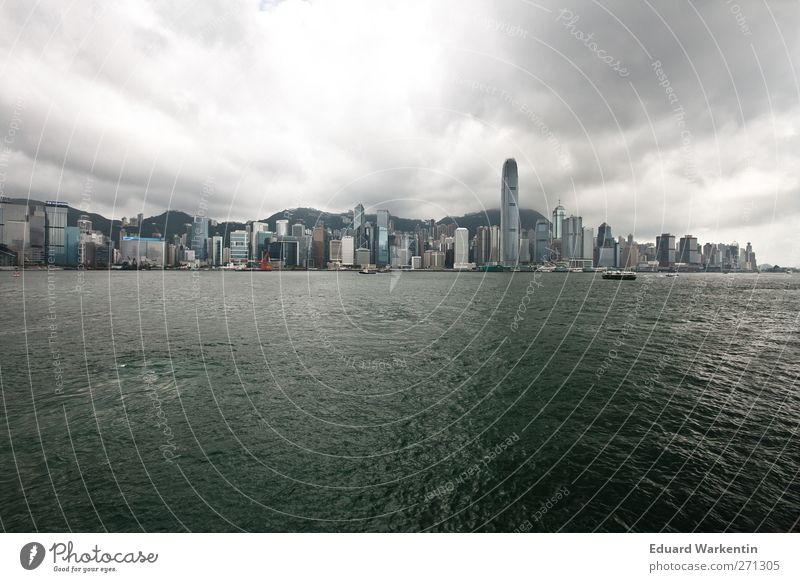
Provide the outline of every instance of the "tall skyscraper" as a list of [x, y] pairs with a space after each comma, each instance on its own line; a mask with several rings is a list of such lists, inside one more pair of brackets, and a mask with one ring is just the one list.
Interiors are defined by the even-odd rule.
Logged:
[[563, 233], [563, 222], [566, 216], [565, 208], [561, 205], [559, 199], [559, 203], [553, 211], [552, 216], [552, 238], [555, 240], [561, 240]]
[[207, 259], [207, 242], [209, 229], [208, 228], [209, 223], [208, 218], [201, 216], [195, 216], [193, 222], [192, 228], [191, 247], [195, 252], [196, 259], [203, 261]]
[[285, 237], [289, 235], [289, 221], [285, 219], [276, 220], [276, 236], [281, 237]]
[[341, 260], [343, 265], [353, 265], [355, 260], [355, 252], [354, 237], [350, 236], [343, 236], [341, 242]]
[[65, 236], [65, 229], [67, 225], [68, 204], [63, 202], [53, 201], [47, 201], [45, 207], [46, 222], [45, 241], [48, 263], [58, 265], [64, 265], [66, 261]]
[[582, 217], [576, 216], [570, 216], [563, 221], [563, 230], [561, 240], [561, 255], [563, 259], [583, 259], [583, 236]]
[[691, 235], [686, 235], [679, 240], [679, 242], [677, 262], [684, 263], [691, 265], [698, 266], [701, 264], [700, 250], [697, 239]]
[[354, 207], [353, 225], [353, 229], [356, 230], [363, 226], [364, 226], [364, 206], [360, 203]]
[[470, 268], [469, 259], [469, 236], [468, 229], [461, 227], [455, 229], [454, 238], [454, 269], [465, 269]]
[[316, 225], [313, 230], [311, 248], [311, 253], [315, 268], [323, 268], [327, 263], [327, 247], [326, 243], [327, 235], [325, 228], [321, 225]]
[[535, 223], [534, 244], [532, 262], [537, 263], [542, 263], [552, 261], [549, 245], [550, 241], [550, 223], [546, 220], [540, 219]]
[[516, 161], [512, 157], [503, 163], [501, 182], [500, 243], [500, 262], [506, 265], [516, 265], [519, 261], [519, 249], [520, 221], [518, 201], [518, 171]]
[[663, 233], [656, 237], [656, 259], [659, 263], [659, 267], [673, 267], [676, 261], [675, 236], [668, 233]]
[[379, 267], [389, 265], [389, 239], [390, 215], [388, 210], [377, 210], [377, 244], [376, 263]]

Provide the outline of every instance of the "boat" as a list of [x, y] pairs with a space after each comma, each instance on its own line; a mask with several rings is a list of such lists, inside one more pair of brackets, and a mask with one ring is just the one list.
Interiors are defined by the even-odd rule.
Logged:
[[679, 274], [675, 272], [671, 272], [666, 274], [666, 277], [678, 277]]
[[367, 265], [358, 271], [359, 274], [377, 274], [378, 272], [377, 268], [373, 265]]
[[616, 270], [614, 271], [608, 271], [602, 274], [602, 279], [619, 280], [636, 280], [636, 273], [629, 271], [620, 271]]
[[20, 277], [21, 275], [19, 270], [15, 270], [12, 276], [15, 277]]

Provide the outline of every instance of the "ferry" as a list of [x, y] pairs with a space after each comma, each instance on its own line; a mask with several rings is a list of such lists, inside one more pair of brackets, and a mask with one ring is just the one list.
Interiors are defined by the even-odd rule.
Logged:
[[614, 271], [608, 271], [602, 274], [602, 279], [621, 280], [636, 280], [636, 273], [629, 271], [620, 271], [616, 270]]

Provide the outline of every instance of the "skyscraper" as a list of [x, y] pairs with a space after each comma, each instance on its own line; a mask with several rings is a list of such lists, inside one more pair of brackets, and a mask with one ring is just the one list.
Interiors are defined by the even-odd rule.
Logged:
[[563, 231], [563, 222], [566, 215], [565, 208], [561, 205], [559, 199], [559, 203], [553, 211], [552, 216], [552, 238], [559, 241], [562, 237]]
[[582, 217], [576, 216], [570, 216], [563, 221], [563, 226], [561, 250], [561, 256], [565, 259], [583, 259], [583, 236]]
[[376, 264], [379, 266], [386, 266], [389, 262], [389, 231], [390, 215], [388, 210], [377, 210], [377, 243]]
[[289, 221], [285, 219], [276, 220], [276, 236], [281, 237], [285, 237], [289, 235]]
[[674, 266], [676, 253], [675, 246], [675, 236], [668, 233], [663, 233], [656, 237], [656, 259], [659, 263], [659, 267], [670, 267]]
[[64, 265], [66, 261], [65, 238], [65, 229], [67, 225], [68, 204], [56, 201], [47, 201], [45, 207], [46, 222], [45, 241], [47, 252], [47, 261], [52, 264], [59, 265]]
[[466, 269], [470, 268], [469, 259], [469, 236], [468, 229], [461, 227], [455, 229], [454, 244], [454, 269]]
[[501, 181], [500, 244], [500, 262], [506, 265], [516, 265], [519, 260], [519, 246], [520, 220], [518, 202], [518, 171], [516, 162], [513, 158], [509, 158], [503, 164]]

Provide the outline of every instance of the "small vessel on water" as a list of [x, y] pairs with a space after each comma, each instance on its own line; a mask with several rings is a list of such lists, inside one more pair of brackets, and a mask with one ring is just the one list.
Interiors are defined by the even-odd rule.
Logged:
[[608, 271], [602, 274], [602, 279], [621, 280], [636, 280], [636, 273], [629, 271], [623, 271], [615, 270], [613, 271]]
[[666, 277], [678, 277], [679, 274], [676, 272], [670, 272], [666, 274]]
[[20, 277], [21, 275], [19, 270], [17, 269], [15, 269], [12, 275], [12, 277]]
[[370, 264], [368, 265], [364, 265], [363, 268], [358, 271], [359, 274], [375, 274], [379, 273], [375, 265]]

